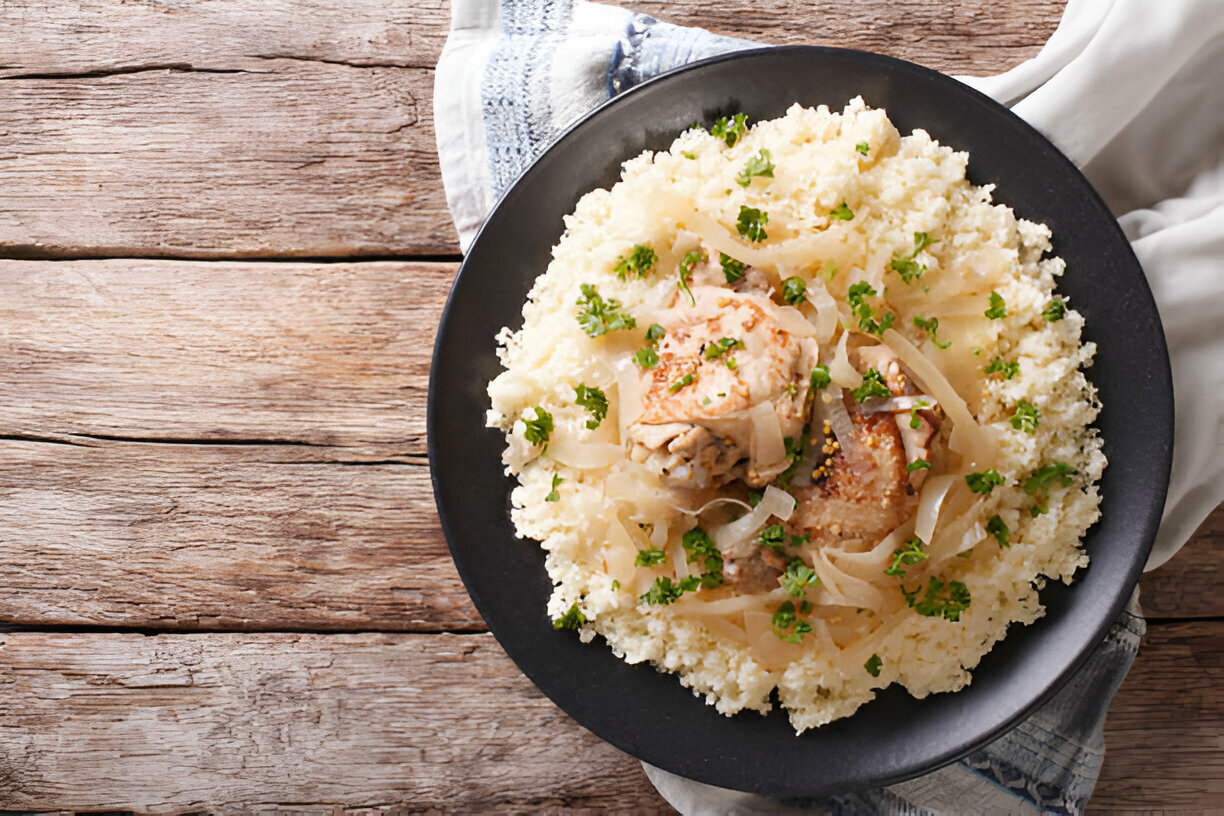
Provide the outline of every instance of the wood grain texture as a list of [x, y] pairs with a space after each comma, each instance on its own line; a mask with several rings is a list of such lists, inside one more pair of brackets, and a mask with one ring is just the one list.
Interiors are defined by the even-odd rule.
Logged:
[[1224, 503], [1216, 508], [1200, 526], [1194, 535], [1171, 560], [1142, 578], [1140, 601], [1147, 618], [1181, 618], [1208, 617], [1224, 620], [1224, 542]]
[[252, 635], [138, 636], [140, 635], [0, 634], [0, 807], [22, 810], [95, 810], [255, 812], [274, 806], [329, 814], [333, 808], [399, 807], [420, 811], [501, 813], [579, 808], [663, 807], [637, 763], [570, 721], [521, 676], [488, 635]]
[[[157, 635], [10, 633], [0, 649], [0, 802], [17, 809], [252, 810], [291, 803], [318, 809], [390, 806], [463, 812], [507, 812], [582, 807], [658, 811], [664, 808], [634, 761], [594, 738], [545, 701], [516, 670], [488, 635]], [[1214, 812], [1224, 806], [1223, 706], [1213, 690], [1224, 682], [1224, 640], [1219, 622], [1154, 625], [1109, 714], [1106, 767], [1092, 804], [1096, 814], [1159, 806], [1163, 812]]]
[[[0, 5], [0, 41], [7, 45], [0, 71], [0, 213], [0, 252], [10, 257], [301, 257], [443, 254], [457, 251], [437, 168], [432, 121], [432, 68], [444, 42], [450, 14], [442, 1], [385, 3], [374, 0], [332, 5], [319, 0], [273, 0], [256, 8], [246, 1], [126, 3], [121, 0], [92, 0], [68, 5], [21, 0]], [[726, 31], [774, 43], [811, 42], [882, 51], [950, 71], [985, 74], [1003, 71], [1037, 52], [1057, 21], [1060, 4], [1035, 0], [946, 5], [840, 0], [796, 10], [793, 3], [774, 0], [745, 15], [735, 6], [686, 2], [629, 4], [662, 19]]]
[[426, 465], [417, 458], [369, 463], [320, 461], [316, 449], [281, 445], [227, 446], [98, 442], [90, 446], [0, 441], [0, 623], [30, 625], [81, 625], [154, 629], [439, 631], [484, 629], [454, 568], [439, 527]]
[[68, 262], [0, 261], [0, 408], [0, 435], [51, 437], [76, 434], [152, 440], [271, 441], [348, 448], [353, 455], [425, 455], [425, 407], [434, 332], [455, 271], [454, 264], [405, 263], [267, 264], [112, 260]]

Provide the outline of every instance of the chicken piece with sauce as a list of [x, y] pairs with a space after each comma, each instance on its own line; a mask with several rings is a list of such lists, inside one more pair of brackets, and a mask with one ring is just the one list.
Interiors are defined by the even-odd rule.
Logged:
[[808, 379], [819, 355], [816, 341], [784, 330], [781, 310], [789, 308], [800, 322], [804, 318], [792, 307], [780, 306], [763, 293], [695, 283], [691, 288], [693, 302], [682, 296], [657, 319], [665, 332], [658, 345], [658, 365], [641, 371], [642, 413], [626, 428], [631, 458], [652, 467], [669, 486], [699, 488], [721, 486], [739, 478], [756, 487], [766, 485], [790, 465], [783, 439], [797, 439], [803, 430]]

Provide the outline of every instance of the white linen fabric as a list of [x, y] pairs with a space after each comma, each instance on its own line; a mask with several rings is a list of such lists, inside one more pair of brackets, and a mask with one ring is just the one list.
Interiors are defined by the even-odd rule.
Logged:
[[[1006, 105], [1047, 136], [1080, 167], [1118, 218], [1147, 275], [1164, 324], [1173, 372], [1176, 425], [1172, 476], [1165, 512], [1147, 570], [1166, 562], [1224, 497], [1224, 14], [1218, 0], [1070, 0], [1057, 30], [1038, 56], [997, 77], [959, 78]], [[464, 252], [500, 196], [565, 127], [609, 98], [666, 70], [715, 54], [759, 46], [749, 41], [668, 24], [629, 10], [575, 0], [452, 0], [452, 28], [436, 72], [434, 107], [439, 159], [449, 205]], [[1002, 739], [933, 774], [881, 790], [789, 803], [711, 788], [647, 767], [647, 773], [660, 792], [684, 813], [1080, 813], [1093, 789], [1103, 753], [1101, 730], [1107, 705], [1133, 658], [1144, 624], [1133, 602], [1084, 669], [1051, 701]]]

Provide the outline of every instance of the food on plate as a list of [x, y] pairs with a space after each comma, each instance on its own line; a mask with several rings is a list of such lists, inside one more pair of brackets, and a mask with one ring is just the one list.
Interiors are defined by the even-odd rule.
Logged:
[[617, 185], [584, 195], [525, 304], [523, 328], [498, 335], [503, 372], [489, 384], [489, 424], [505, 432], [504, 463], [517, 480], [510, 512], [520, 536], [541, 542], [554, 588], [547, 610], [557, 628], [575, 629], [585, 642], [600, 634], [619, 657], [670, 672], [723, 713], [770, 710], [774, 694], [798, 733], [852, 713], [878, 690], [898, 682], [916, 697], [958, 689], [1011, 623], [1030, 623], [1044, 612], [1037, 592], [1048, 578], [1068, 582], [1088, 560], [1079, 543], [1098, 515], [1097, 482], [1106, 463], [1093, 423], [1100, 404], [1082, 369], [1090, 365], [1095, 347], [1081, 341], [1082, 318], [1054, 289], [1064, 263], [1050, 256], [1050, 231], [991, 202], [991, 190], [966, 181], [967, 154], [939, 144], [921, 130], [902, 136], [882, 111], [854, 98], [841, 113], [793, 106], [782, 118], [750, 124], [742, 114], [686, 130], [667, 150], [628, 160]]

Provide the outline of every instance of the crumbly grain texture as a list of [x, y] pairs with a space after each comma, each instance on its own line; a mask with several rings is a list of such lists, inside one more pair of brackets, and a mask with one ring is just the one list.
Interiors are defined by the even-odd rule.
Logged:
[[[695, 128], [680, 135], [669, 150], [629, 159], [616, 186], [584, 195], [525, 304], [521, 330], [504, 329], [497, 338], [504, 373], [491, 383], [488, 422], [506, 433], [505, 466], [519, 481], [512, 494], [512, 518], [521, 537], [541, 543], [555, 588], [546, 613], [555, 621], [574, 608], [582, 615], [577, 636], [589, 642], [598, 634], [619, 657], [670, 672], [723, 714], [770, 710], [773, 689], [798, 733], [851, 714], [880, 689], [899, 682], [915, 697], [959, 690], [971, 681], [970, 672], [1013, 623], [1029, 624], [1044, 614], [1037, 588], [1047, 579], [1069, 582], [1088, 559], [1078, 544], [1098, 515], [1097, 482], [1106, 463], [1092, 424], [1099, 406], [1085, 374], [1095, 349], [1081, 340], [1082, 317], [1054, 291], [1062, 260], [1048, 257], [1050, 232], [991, 202], [991, 190], [966, 182], [968, 155], [937, 143], [922, 131], [900, 135], [884, 113], [855, 99], [841, 112], [795, 106], [782, 118], [753, 124], [733, 141]], [[718, 258], [736, 259], [782, 309], [782, 280], [800, 277], [809, 297], [798, 308], [817, 330], [820, 362], [837, 370], [838, 340], [848, 333], [851, 345], [908, 341], [955, 388], [976, 427], [978, 449], [957, 449], [956, 422], [949, 412], [953, 448], [927, 474], [955, 476], [922, 560], [893, 575], [856, 572], [872, 547], [861, 544], [794, 550], [786, 557], [816, 566], [821, 578], [794, 596], [772, 587], [753, 595], [727, 583], [687, 590], [669, 604], [645, 601], [653, 586], [700, 573], [701, 561], [686, 557], [681, 538], [692, 527], [715, 528], [748, 511], [748, 504], [708, 505], [721, 494], [742, 501], [743, 483], [689, 490], [626, 452], [643, 369], [633, 355], [652, 346], [646, 329], [689, 302], [681, 282], [729, 287]], [[913, 601], [934, 577], [945, 588], [957, 581], [973, 599], [958, 615], [920, 614]], [[578, 320], [585, 284], [635, 325], [591, 335]], [[882, 336], [862, 329], [847, 292], [869, 283], [874, 318], [893, 314], [892, 328]], [[764, 239], [752, 241], [737, 227], [745, 207], [767, 213]], [[599, 389], [609, 402], [601, 420], [575, 399], [578, 385]], [[994, 469], [1004, 482], [985, 494], [966, 490], [964, 475]], [[775, 613], [787, 600], [810, 630], [779, 627]], [[643, 245], [655, 255], [648, 270], [625, 269], [624, 260]], [[544, 412], [552, 419], [546, 444], [525, 432]], [[664, 562], [635, 565], [639, 552], [661, 549]], [[1021, 404], [1036, 412], [1035, 427], [1016, 420]], [[914, 318], [940, 319], [936, 335], [915, 325]], [[884, 546], [882, 567], [892, 566], [893, 548]]]

